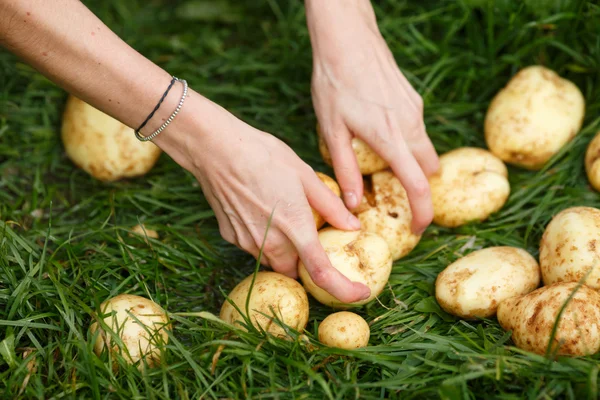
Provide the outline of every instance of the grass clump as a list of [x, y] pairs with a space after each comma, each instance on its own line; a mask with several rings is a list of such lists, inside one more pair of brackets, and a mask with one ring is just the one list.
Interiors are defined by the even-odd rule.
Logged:
[[[170, 337], [166, 365], [144, 375], [132, 367], [113, 372], [107, 360], [94, 356], [87, 331], [92, 314], [105, 298], [124, 292], [148, 296], [171, 312], [218, 312], [225, 292], [254, 270], [253, 259], [221, 240], [215, 219], [193, 178], [165, 156], [146, 178], [107, 184], [96, 182], [67, 161], [58, 135], [65, 93], [8, 53], [0, 51], [0, 398], [185, 398], [390, 398], [428, 398], [577, 399], [598, 397], [598, 356], [553, 361], [515, 349], [495, 320], [464, 322], [443, 313], [433, 298], [434, 277], [447, 265], [474, 248], [497, 245], [520, 246], [537, 256], [539, 239], [551, 216], [566, 207], [580, 205], [600, 207], [600, 196], [589, 188], [582, 163], [586, 146], [600, 127], [600, 7], [592, 0], [554, 0], [514, 2], [502, 0], [417, 1], [383, 0], [374, 3], [382, 32], [404, 73], [424, 99], [426, 126], [439, 153], [464, 145], [484, 147], [483, 120], [490, 99], [519, 68], [538, 63], [548, 66], [580, 86], [588, 103], [582, 132], [540, 173], [510, 168], [512, 195], [504, 208], [486, 222], [450, 230], [431, 225], [417, 248], [407, 257], [395, 263], [388, 288], [378, 301], [358, 311], [371, 325], [371, 346], [354, 352], [323, 348], [315, 341], [317, 325], [331, 310], [313, 302], [307, 333], [312, 343], [275, 341], [252, 332], [232, 334], [226, 327], [207, 319], [175, 314], [175, 334]], [[84, 2], [132, 46], [250, 124], [280, 137], [317, 170], [331, 173], [318, 154], [310, 92], [311, 56], [302, 3], [277, 0], [244, 3], [229, 1], [88, 1]], [[128, 236], [128, 229], [140, 223], [161, 233], [159, 240]]]

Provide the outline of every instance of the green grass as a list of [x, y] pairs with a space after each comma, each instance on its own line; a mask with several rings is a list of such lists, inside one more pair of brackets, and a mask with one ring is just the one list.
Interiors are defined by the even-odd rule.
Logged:
[[[313, 302], [307, 332], [315, 349], [300, 341], [286, 342], [250, 333], [230, 334], [226, 327], [199, 317], [177, 315], [164, 366], [145, 375], [130, 367], [113, 374], [106, 356], [98, 359], [91, 350], [88, 330], [92, 313], [105, 298], [124, 292], [149, 296], [173, 313], [218, 312], [225, 292], [254, 270], [253, 259], [221, 240], [215, 220], [194, 179], [165, 155], [148, 177], [111, 184], [101, 184], [74, 167], [65, 156], [58, 135], [65, 93], [5, 51], [0, 53], [0, 398], [120, 398], [124, 399], [199, 398], [310, 398], [581, 399], [598, 397], [598, 356], [554, 361], [517, 350], [495, 319], [467, 323], [441, 312], [432, 294], [435, 277], [445, 266], [473, 249], [494, 245], [521, 246], [537, 256], [540, 236], [553, 214], [572, 205], [600, 206], [600, 196], [589, 188], [582, 163], [586, 145], [600, 128], [600, 7], [596, 1], [532, 0], [521, 2], [504, 0], [420, 1], [376, 1], [380, 27], [405, 74], [424, 98], [426, 125], [439, 153], [464, 145], [484, 147], [482, 123], [489, 100], [519, 68], [540, 62], [577, 83], [586, 97], [587, 109], [583, 131], [540, 173], [510, 168], [512, 193], [506, 207], [487, 221], [453, 230], [430, 226], [417, 249], [394, 265], [389, 287], [377, 301], [359, 310], [373, 329], [369, 348], [350, 352], [321, 347], [315, 339], [318, 322], [331, 311]], [[269, 0], [254, 2], [210, 2], [223, 8], [213, 15], [178, 8], [184, 1], [122, 1], [85, 1], [102, 19], [139, 51], [251, 124], [280, 137], [317, 170], [331, 172], [318, 155], [310, 93], [311, 53], [301, 2]], [[160, 232], [160, 240], [128, 237], [127, 229], [141, 221]], [[29, 374], [28, 362], [34, 359], [38, 369]], [[221, 350], [213, 374], [212, 359]]]

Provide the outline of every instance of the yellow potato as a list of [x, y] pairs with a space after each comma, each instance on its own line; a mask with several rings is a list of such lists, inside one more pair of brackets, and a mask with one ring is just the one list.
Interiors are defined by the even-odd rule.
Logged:
[[596, 191], [600, 191], [600, 131], [598, 131], [593, 139], [589, 144], [585, 156], [585, 167], [587, 176], [589, 181], [592, 186]]
[[528, 252], [519, 248], [504, 246], [500, 246], [477, 250], [457, 260], [444, 269], [438, 276], [436, 280], [436, 298], [441, 307], [447, 312], [464, 319], [488, 318], [495, 315], [499, 303], [508, 298], [529, 293], [538, 287], [540, 282], [540, 269], [536, 260]]
[[365, 192], [363, 202], [355, 212], [359, 219], [363, 230], [375, 233], [384, 238], [388, 244], [393, 261], [397, 260], [407, 255], [419, 243], [421, 236], [413, 233], [411, 229], [412, 214], [406, 192], [402, 185], [392, 172], [388, 171], [375, 172], [371, 177], [366, 179]]
[[[339, 197], [341, 196], [341, 191], [339, 186], [336, 181], [332, 178], [325, 174], [320, 172], [316, 172], [317, 176]], [[326, 222], [320, 214], [313, 208], [312, 209], [313, 217], [317, 230], [321, 228]]]
[[[388, 163], [384, 160], [360, 138], [354, 137], [351, 142], [361, 174], [365, 175], [369, 175], [388, 168]], [[317, 131], [319, 142], [319, 150], [324, 161], [331, 166], [333, 165], [331, 155], [321, 133], [319, 124], [317, 124]]]
[[[257, 273], [250, 297], [249, 308], [250, 320], [254, 326], [280, 338], [289, 339], [289, 335], [280, 324], [281, 322], [299, 332], [303, 331], [308, 321], [309, 309], [307, 294], [301, 285], [295, 280], [279, 273], [267, 271], [262, 271]], [[253, 275], [250, 275], [239, 283], [228, 296], [230, 300], [236, 304], [242, 314], [227, 300], [223, 303], [220, 313], [220, 318], [224, 321], [244, 329], [244, 317], [246, 313], [246, 302], [252, 285]]]
[[484, 128], [487, 146], [499, 158], [508, 163], [530, 169], [539, 169], [580, 131], [585, 111], [585, 100], [579, 88], [571, 82], [562, 78], [553, 71], [542, 66], [530, 66], [519, 71], [493, 99], [486, 114]]
[[600, 260], [598, 256], [600, 249], [600, 210], [592, 207], [570, 207], [555, 215], [546, 228], [540, 243], [540, 263], [544, 284], [550, 284], [558, 282], [577, 282], [588, 273], [585, 284], [595, 289], [600, 289]]
[[143, 175], [149, 172], [155, 164], [161, 153], [160, 148], [150, 142], [140, 142], [134, 135], [134, 130], [79, 99], [73, 96], [69, 96], [63, 116], [61, 137], [66, 153], [73, 163], [98, 180], [109, 182]]
[[[166, 313], [159, 305], [148, 299], [140, 296], [126, 294], [122, 294], [109, 299], [103, 302], [100, 307], [104, 322], [112, 331], [106, 332], [96, 321], [89, 327], [92, 334], [100, 331], [94, 343], [94, 351], [99, 356], [108, 347], [112, 352], [123, 356], [128, 363], [135, 364], [143, 358], [149, 367], [153, 367], [159, 365], [161, 361], [161, 346], [168, 343], [168, 336], [167, 329], [171, 329]], [[125, 347], [121, 347], [113, 337], [113, 333], [119, 336]], [[137, 369], [142, 369], [144, 363], [140, 362]]]
[[317, 286], [313, 281], [301, 260], [299, 262], [298, 269], [299, 275], [306, 289], [317, 301], [334, 308], [345, 308], [362, 305], [371, 301], [383, 291], [391, 273], [392, 261], [389, 248], [385, 240], [377, 234], [364, 231], [344, 231], [330, 227], [319, 230], [319, 240], [325, 251], [333, 267], [354, 282], [363, 283], [371, 289], [371, 296], [367, 299], [353, 303], [343, 303], [324, 290]]
[[318, 337], [320, 342], [327, 346], [350, 350], [364, 347], [368, 345], [370, 334], [370, 329], [368, 323], [360, 316], [355, 313], [344, 311], [331, 314], [324, 319], [319, 326], [318, 331]]
[[472, 221], [483, 221], [503, 207], [509, 196], [510, 192], [507, 169], [503, 162], [491, 153], [483, 149], [470, 147], [463, 147], [448, 152], [440, 156], [440, 167], [437, 173], [429, 179], [434, 211], [434, 223], [446, 227], [457, 227]]
[[[578, 284], [572, 283], [558, 283], [542, 287], [526, 295], [511, 298], [500, 303], [497, 313], [498, 320], [503, 329], [512, 331], [512, 339], [517, 347], [529, 351], [540, 354], [545, 354], [551, 337], [552, 331], [561, 309]], [[577, 291], [562, 313], [551, 347], [551, 352], [559, 355], [576, 356], [590, 355], [600, 351], [600, 293], [582, 284]]]

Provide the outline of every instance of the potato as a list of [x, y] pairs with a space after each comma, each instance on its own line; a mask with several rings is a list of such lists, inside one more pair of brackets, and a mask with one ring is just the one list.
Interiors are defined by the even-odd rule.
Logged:
[[327, 346], [351, 350], [367, 346], [370, 338], [370, 328], [366, 321], [360, 316], [354, 313], [346, 311], [342, 311], [331, 314], [324, 319], [319, 326], [318, 331], [318, 337], [320, 342]]
[[[577, 283], [569, 283], [563, 282], [542, 287], [526, 295], [511, 298], [500, 303], [497, 314], [499, 322], [503, 329], [512, 331], [512, 338], [516, 346], [525, 350], [540, 354], [545, 354], [556, 320], [561, 309], [570, 295], [577, 288]], [[562, 313], [552, 344], [551, 350], [559, 355], [578, 356], [594, 354], [600, 350], [600, 294], [587, 286], [581, 285]]]
[[457, 227], [473, 221], [483, 221], [503, 207], [509, 196], [510, 192], [507, 169], [503, 162], [488, 151], [479, 148], [467, 147], [461, 147], [446, 153], [440, 156], [440, 167], [437, 173], [429, 178], [434, 212], [434, 224], [446, 227]]
[[69, 95], [62, 120], [62, 140], [66, 153], [73, 163], [95, 178], [101, 181], [110, 182], [143, 175], [149, 172], [159, 158], [161, 151], [157, 146], [150, 142], [140, 142], [134, 135], [134, 130], [77, 98]]
[[354, 212], [360, 220], [362, 229], [379, 235], [387, 241], [393, 261], [400, 259], [409, 253], [419, 243], [421, 236], [413, 233], [411, 229], [412, 214], [406, 192], [402, 185], [391, 171], [380, 171], [365, 180], [365, 195], [362, 204]]
[[[100, 304], [100, 310], [104, 323], [113, 331], [105, 332], [98, 322], [91, 323], [90, 330], [92, 335], [98, 331], [100, 331], [94, 343], [94, 351], [99, 357], [105, 349], [109, 347], [113, 354], [120, 354], [130, 364], [134, 364], [143, 359], [150, 368], [159, 365], [161, 361], [161, 346], [167, 344], [169, 339], [167, 331], [172, 328], [165, 312], [158, 304], [146, 298], [136, 295], [122, 294], [109, 299]], [[113, 333], [119, 336], [124, 345], [123, 349], [113, 337]], [[142, 370], [144, 363], [138, 363], [138, 369]]]
[[591, 268], [593, 268], [587, 277], [585, 284], [595, 289], [600, 289], [600, 260], [598, 256], [600, 249], [600, 210], [590, 207], [570, 207], [555, 215], [544, 231], [540, 244], [540, 264], [543, 280], [546, 285], [558, 282], [577, 282], [585, 276]]
[[488, 147], [494, 154], [507, 163], [534, 170], [539, 169], [579, 132], [583, 121], [585, 109], [585, 100], [579, 88], [571, 82], [562, 78], [553, 71], [542, 66], [529, 66], [518, 72], [492, 100], [486, 114], [484, 126], [485, 138]]
[[300, 259], [298, 269], [299, 275], [306, 289], [317, 301], [334, 308], [346, 308], [363, 305], [371, 301], [382, 292], [390, 276], [392, 265], [391, 253], [385, 240], [377, 234], [364, 231], [345, 231], [330, 227], [319, 230], [319, 240], [329, 258], [331, 265], [352, 281], [363, 283], [371, 289], [371, 296], [367, 299], [352, 303], [343, 303], [321, 288], [314, 283]]
[[[288, 332], [280, 325], [280, 321], [301, 333], [307, 325], [309, 314], [309, 307], [307, 294], [301, 285], [295, 280], [279, 273], [267, 271], [261, 271], [256, 274], [256, 278], [252, 290], [248, 309], [250, 314], [249, 318], [255, 328], [265, 331], [277, 337], [289, 339]], [[223, 321], [236, 325], [245, 330], [246, 302], [252, 285], [253, 275], [250, 275], [239, 283], [231, 292], [228, 297], [238, 307], [242, 314], [227, 300], [223, 303], [220, 313], [220, 317]]]
[[[320, 172], [316, 172], [317, 176], [336, 194], [339, 198], [341, 195], [341, 191], [339, 186], [336, 181], [332, 178], [325, 174]], [[312, 211], [317, 230], [321, 228], [326, 222], [320, 214], [313, 208]]]
[[[388, 168], [388, 163], [384, 160], [360, 138], [354, 137], [351, 142], [361, 174], [365, 175], [369, 175]], [[329, 165], [333, 165], [332, 159], [326, 143], [321, 133], [319, 124], [317, 124], [317, 131], [319, 142], [319, 150], [324, 161]]]
[[589, 144], [585, 156], [585, 168], [588, 179], [593, 188], [597, 191], [600, 191], [600, 131], [598, 131], [593, 139]]
[[529, 293], [538, 287], [540, 282], [540, 269], [536, 260], [526, 251], [519, 248], [504, 246], [499, 246], [477, 250], [457, 260], [445, 268], [438, 276], [436, 280], [436, 298], [441, 307], [447, 312], [464, 319], [488, 318], [495, 315], [499, 303], [508, 298]]

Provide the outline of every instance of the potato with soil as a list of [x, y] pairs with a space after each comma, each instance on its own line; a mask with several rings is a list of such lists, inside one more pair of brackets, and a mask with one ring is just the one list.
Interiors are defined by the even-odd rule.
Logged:
[[[500, 303], [497, 314], [499, 322], [503, 329], [512, 331], [512, 339], [518, 348], [540, 354], [545, 354], [552, 334], [553, 329], [561, 309], [578, 284], [571, 283], [558, 283], [542, 287], [526, 295], [511, 298]], [[551, 347], [551, 354], [574, 356], [592, 355], [600, 350], [600, 294], [587, 286], [581, 285], [562, 313]]]
[[577, 282], [589, 273], [586, 279], [585, 284], [595, 289], [600, 289], [600, 210], [592, 207], [570, 207], [555, 215], [546, 228], [540, 243], [540, 264], [543, 280], [546, 285], [558, 282]]
[[503, 207], [510, 194], [510, 186], [508, 180], [508, 172], [504, 163], [490, 152], [483, 149], [470, 147], [463, 147], [448, 152], [440, 156], [440, 169], [429, 180], [434, 211], [434, 223], [441, 226], [453, 228], [475, 221], [483, 221]]
[[[361, 138], [354, 137], [351, 142], [361, 174], [365, 175], [369, 175], [388, 168], [388, 163], [384, 160], [367, 144]], [[319, 150], [324, 161], [331, 166], [333, 165], [332, 159], [326, 143], [322, 135], [319, 124], [317, 124], [317, 131], [319, 143]]]
[[484, 126], [485, 138], [488, 147], [494, 154], [507, 163], [534, 170], [539, 169], [580, 131], [585, 111], [585, 100], [579, 88], [568, 80], [562, 78], [553, 71], [542, 66], [529, 66], [519, 71], [492, 100], [486, 114]]
[[150, 142], [141, 142], [135, 137], [133, 129], [77, 98], [72, 95], [68, 98], [62, 120], [61, 138], [67, 155], [74, 164], [98, 180], [109, 182], [140, 176], [149, 172], [155, 164], [161, 153], [160, 148]]
[[298, 266], [299, 275], [306, 289], [317, 301], [334, 308], [346, 308], [363, 305], [371, 301], [381, 293], [388, 281], [391, 272], [392, 264], [391, 254], [386, 241], [379, 235], [364, 231], [345, 231], [329, 227], [319, 231], [319, 240], [325, 251], [333, 267], [335, 268], [352, 281], [362, 283], [370, 288], [371, 294], [369, 298], [352, 303], [345, 303], [341, 302], [327, 292], [316, 285], [311, 278], [302, 261], [300, 259]]
[[[107, 347], [114, 354], [120, 354], [129, 364], [134, 364], [143, 359], [150, 368], [159, 365], [161, 361], [161, 347], [167, 344], [169, 339], [167, 331], [172, 329], [165, 311], [158, 304], [146, 298], [136, 295], [122, 294], [104, 301], [100, 306], [101, 318], [110, 329], [107, 333], [97, 321], [90, 325], [90, 331], [93, 336], [98, 330], [99, 332], [94, 343], [94, 351], [99, 357]], [[117, 335], [123, 343], [124, 348], [118, 344], [113, 335]], [[142, 369], [144, 362], [140, 362], [137, 369]]]
[[365, 193], [362, 204], [354, 211], [360, 221], [363, 230], [375, 233], [382, 237], [387, 241], [393, 261], [397, 260], [407, 255], [419, 243], [421, 236], [413, 233], [411, 228], [412, 214], [409, 201], [405, 190], [401, 183], [391, 171], [381, 171], [375, 173], [370, 177], [365, 177]]
[[[320, 172], [316, 172], [317, 175], [322, 182], [339, 197], [341, 196], [341, 191], [339, 186], [336, 181], [332, 178], [325, 174]], [[321, 228], [326, 222], [320, 214], [313, 208], [312, 210], [313, 216], [317, 230]]]
[[536, 289], [540, 282], [540, 269], [536, 260], [526, 251], [519, 248], [504, 246], [499, 246], [477, 250], [457, 260], [444, 269], [437, 277], [435, 287], [435, 296], [440, 306], [447, 312], [464, 319], [488, 318], [495, 315], [499, 304], [504, 300], [511, 297], [528, 293]]
[[318, 330], [318, 337], [320, 342], [327, 346], [351, 350], [368, 346], [370, 335], [370, 328], [367, 322], [360, 316], [354, 313], [346, 311], [342, 311], [328, 315], [320, 324]]
[[[246, 300], [250, 294], [249, 308], [249, 318], [256, 329], [263, 330], [279, 338], [289, 339], [289, 335], [280, 322], [299, 332], [303, 331], [308, 321], [309, 313], [309, 307], [307, 295], [302, 286], [295, 280], [279, 273], [267, 271], [257, 272], [253, 287], [252, 285], [253, 275], [248, 276], [233, 289], [223, 304], [220, 313], [220, 319], [245, 330]], [[230, 302], [236, 304], [238, 311]]]
[[585, 168], [588, 179], [591, 185], [596, 191], [600, 191], [600, 131], [598, 131], [593, 139], [589, 144], [585, 156]]

